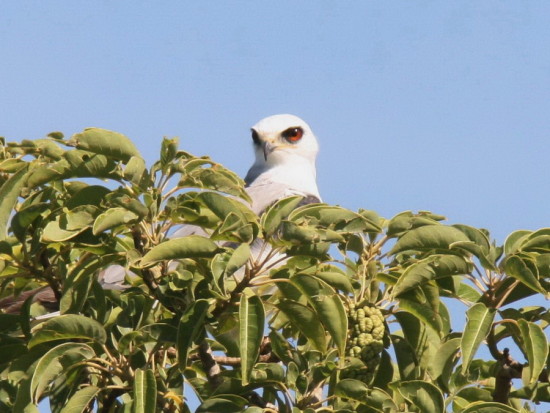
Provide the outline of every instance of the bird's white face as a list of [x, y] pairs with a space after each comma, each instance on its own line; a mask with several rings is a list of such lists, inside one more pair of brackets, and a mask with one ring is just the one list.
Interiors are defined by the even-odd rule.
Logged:
[[303, 158], [314, 163], [318, 150], [318, 144], [316, 139], [308, 124], [298, 117], [292, 115], [285, 114], [281, 115], [276, 115], [265, 118], [252, 127], [252, 136], [256, 159], [255, 165], [260, 165], [273, 166], [288, 162], [292, 162], [295, 157]]

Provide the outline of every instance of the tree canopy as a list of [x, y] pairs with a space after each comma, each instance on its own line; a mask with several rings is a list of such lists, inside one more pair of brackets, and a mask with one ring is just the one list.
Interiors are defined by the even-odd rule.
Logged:
[[[190, 412], [189, 396], [194, 393], [200, 401], [196, 412], [445, 412], [531, 412], [537, 403], [550, 403], [547, 329], [550, 318], [547, 306], [535, 304], [548, 296], [550, 272], [550, 227], [535, 231], [519, 230], [509, 235], [503, 245], [496, 245], [486, 229], [444, 223], [445, 217], [427, 211], [404, 212], [387, 219], [370, 210], [353, 211], [331, 204], [301, 204], [301, 197], [282, 198], [258, 217], [250, 209], [241, 178], [208, 157], [197, 157], [179, 149], [177, 139], [162, 139], [160, 159], [149, 168], [131, 140], [119, 133], [91, 127], [67, 139], [58, 131], [42, 139], [0, 143], [0, 381], [0, 411], [33, 412], [40, 401], [48, 397], [53, 412], [67, 413], [92, 411], [127, 412]], [[124, 270], [124, 285], [109, 286], [104, 278], [116, 265]], [[184, 224], [201, 228], [197, 234], [171, 239], [174, 230]], [[253, 251], [258, 244], [267, 252], [259, 258]], [[452, 315], [460, 307], [466, 314]]]

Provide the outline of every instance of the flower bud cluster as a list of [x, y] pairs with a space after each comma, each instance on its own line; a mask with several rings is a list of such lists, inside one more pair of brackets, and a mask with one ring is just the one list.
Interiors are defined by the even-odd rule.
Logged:
[[373, 377], [380, 360], [380, 354], [384, 347], [383, 341], [385, 330], [384, 317], [381, 312], [376, 306], [368, 304], [356, 308], [351, 304], [348, 316], [349, 322], [347, 353], [348, 356], [360, 359], [366, 366], [358, 369], [347, 368], [344, 372], [345, 378], [354, 378], [366, 382], [370, 382]]

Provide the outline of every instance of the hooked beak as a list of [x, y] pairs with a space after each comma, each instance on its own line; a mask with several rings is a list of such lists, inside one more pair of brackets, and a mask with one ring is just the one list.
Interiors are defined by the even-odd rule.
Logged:
[[265, 161], [267, 161], [268, 155], [272, 153], [276, 148], [272, 143], [266, 141], [264, 142], [263, 143], [263, 152]]

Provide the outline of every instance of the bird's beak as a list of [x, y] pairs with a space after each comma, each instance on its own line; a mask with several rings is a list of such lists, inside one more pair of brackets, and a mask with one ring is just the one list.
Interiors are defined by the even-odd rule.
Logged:
[[269, 142], [265, 141], [264, 141], [263, 145], [263, 149], [264, 157], [265, 161], [267, 161], [268, 155], [272, 153], [275, 150], [276, 146]]

